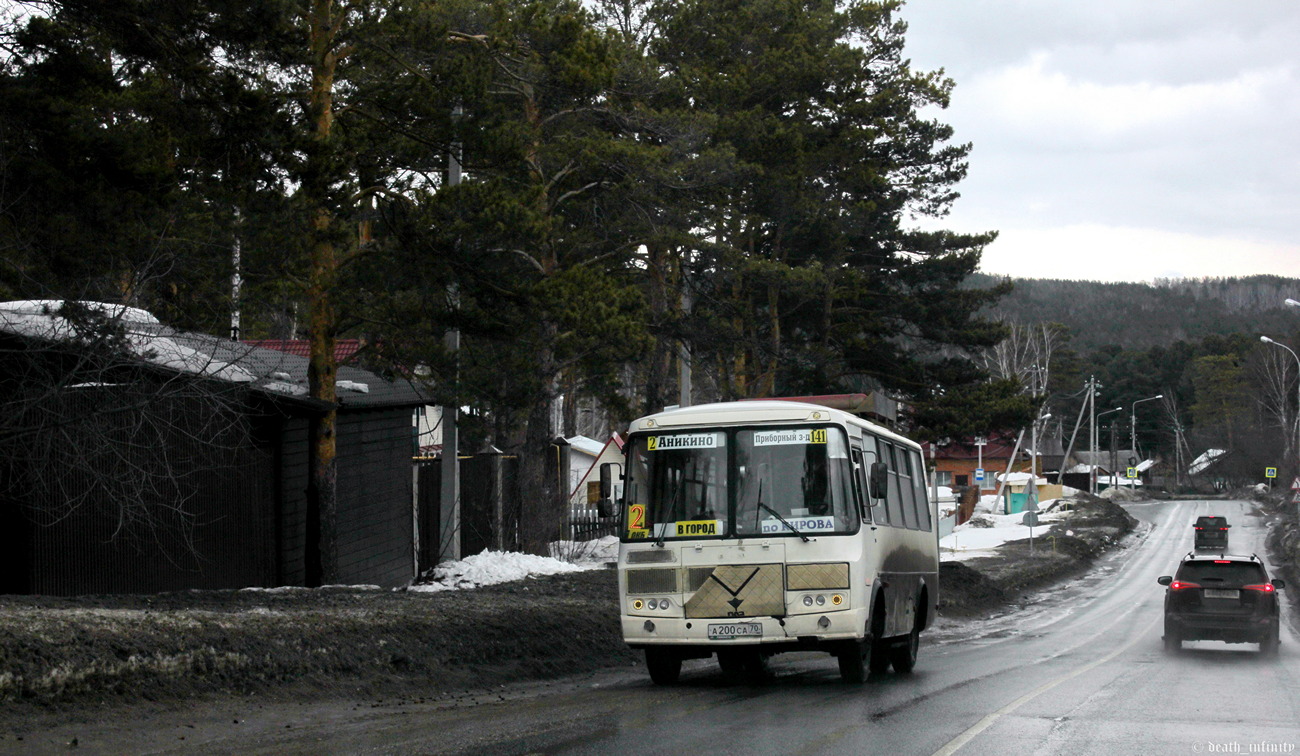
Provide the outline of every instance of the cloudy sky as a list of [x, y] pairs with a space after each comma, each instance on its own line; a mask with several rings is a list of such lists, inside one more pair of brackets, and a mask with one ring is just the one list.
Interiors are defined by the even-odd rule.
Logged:
[[917, 70], [943, 69], [956, 84], [950, 109], [935, 114], [956, 129], [956, 141], [973, 143], [968, 178], [958, 187], [962, 196], [940, 226], [962, 231], [998, 230], [1001, 236], [984, 252], [984, 271], [1021, 277], [1129, 281], [1192, 277], [1273, 274], [1300, 278], [1300, 3], [1293, 0], [1089, 0], [907, 0], [901, 15], [909, 24], [907, 53]]

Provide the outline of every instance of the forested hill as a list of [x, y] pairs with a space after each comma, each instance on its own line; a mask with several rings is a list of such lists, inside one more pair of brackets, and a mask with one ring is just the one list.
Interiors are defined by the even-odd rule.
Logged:
[[[1011, 279], [1015, 288], [991, 310], [997, 319], [1023, 324], [1058, 322], [1070, 328], [1072, 348], [1084, 352], [1111, 344], [1127, 349], [1141, 349], [1182, 341], [1198, 341], [1207, 336], [1239, 333], [1266, 334], [1281, 338], [1300, 331], [1300, 309], [1284, 305], [1285, 298], [1300, 299], [1300, 279], [1270, 276], [1223, 279], [1158, 279], [1154, 284], [1118, 283], [1041, 279]], [[970, 278], [970, 284], [982, 287], [1003, 279], [978, 273]]]

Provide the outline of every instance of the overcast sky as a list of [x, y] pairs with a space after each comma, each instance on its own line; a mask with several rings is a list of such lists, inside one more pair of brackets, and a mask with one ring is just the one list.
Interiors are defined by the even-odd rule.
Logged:
[[943, 69], [956, 84], [950, 108], [935, 115], [956, 129], [955, 141], [973, 143], [968, 178], [957, 187], [962, 196], [939, 226], [961, 231], [998, 230], [1001, 236], [983, 254], [983, 271], [1020, 277], [1119, 281], [1267, 274], [1300, 277], [1300, 3], [1295, 0], [1089, 0], [907, 0], [901, 15], [908, 22], [907, 53], [917, 70]]

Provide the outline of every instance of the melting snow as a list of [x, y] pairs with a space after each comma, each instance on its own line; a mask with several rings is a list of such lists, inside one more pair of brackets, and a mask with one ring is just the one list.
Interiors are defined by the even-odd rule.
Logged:
[[[1025, 512], [1010, 514], [991, 514], [988, 509], [997, 498], [993, 496], [984, 496], [975, 515], [985, 522], [992, 521], [992, 527], [978, 527], [969, 521], [955, 527], [952, 533], [939, 540], [941, 561], [952, 561], [993, 556], [996, 549], [1006, 542], [1030, 538], [1031, 528], [1022, 524]], [[1067, 513], [1062, 511], [1045, 511], [1053, 506], [1057, 500], [1048, 500], [1039, 503], [1039, 525], [1031, 529], [1034, 538], [1043, 538], [1047, 533], [1048, 526], [1065, 518]]]
[[432, 582], [410, 586], [409, 591], [432, 592], [463, 589], [512, 581], [534, 576], [558, 574], [604, 568], [608, 560], [617, 556], [617, 537], [609, 536], [598, 540], [584, 543], [560, 542], [551, 545], [552, 552], [576, 557], [576, 561], [512, 552], [485, 551], [458, 561], [443, 563], [433, 570]]

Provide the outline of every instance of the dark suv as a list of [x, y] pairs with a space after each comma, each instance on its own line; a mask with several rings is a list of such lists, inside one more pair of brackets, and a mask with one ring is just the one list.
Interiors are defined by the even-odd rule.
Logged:
[[1229, 526], [1225, 518], [1221, 516], [1199, 516], [1194, 523], [1194, 531], [1195, 535], [1194, 548], [1199, 550], [1203, 549], [1226, 550], [1228, 543], [1228, 532]]
[[1263, 564], [1256, 556], [1213, 556], [1190, 553], [1181, 561], [1175, 576], [1161, 576], [1157, 582], [1167, 587], [1164, 606], [1164, 643], [1166, 650], [1177, 651], [1184, 640], [1216, 640], [1232, 643], [1259, 643], [1261, 654], [1276, 654], [1279, 642], [1279, 613], [1276, 591], [1285, 586], [1281, 579], [1270, 580]]

